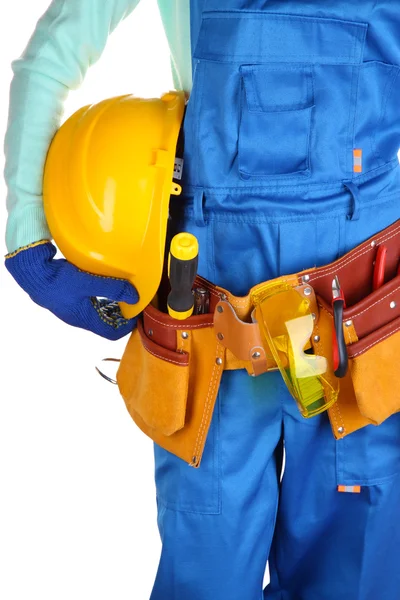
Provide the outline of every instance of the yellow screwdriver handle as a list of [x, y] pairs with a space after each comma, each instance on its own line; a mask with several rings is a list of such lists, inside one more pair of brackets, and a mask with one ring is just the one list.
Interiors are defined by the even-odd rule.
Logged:
[[185, 232], [175, 235], [171, 242], [169, 257], [168, 268], [171, 290], [167, 302], [169, 315], [174, 318], [182, 321], [192, 315], [194, 307], [194, 300], [192, 289], [197, 272], [199, 247], [197, 238], [193, 235]]

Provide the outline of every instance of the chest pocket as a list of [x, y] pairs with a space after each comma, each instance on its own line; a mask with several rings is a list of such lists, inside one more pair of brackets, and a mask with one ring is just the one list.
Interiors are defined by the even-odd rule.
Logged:
[[[359, 69], [362, 64], [367, 24], [326, 18], [247, 11], [204, 11], [193, 59], [200, 74], [193, 88], [196, 126], [192, 130], [197, 135], [196, 165], [199, 185], [225, 186], [234, 184], [235, 178], [252, 185], [255, 180], [278, 182], [283, 179], [302, 181], [311, 176], [324, 182], [341, 180], [353, 172], [354, 124]], [[218, 172], [218, 180], [212, 175]]]
[[277, 65], [243, 65], [240, 69], [243, 84], [241, 118], [238, 142], [239, 169], [242, 177], [296, 174], [308, 175], [310, 171], [310, 160], [309, 153], [312, 111], [314, 105], [313, 72], [309, 66]]

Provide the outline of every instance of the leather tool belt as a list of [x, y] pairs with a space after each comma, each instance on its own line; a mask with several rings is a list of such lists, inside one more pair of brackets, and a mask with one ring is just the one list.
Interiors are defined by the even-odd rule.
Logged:
[[[117, 374], [118, 385], [129, 412], [136, 424], [159, 445], [195, 467], [199, 467], [218, 392], [223, 370], [246, 369], [250, 376], [259, 376], [278, 367], [266, 351], [259, 326], [251, 320], [253, 295], [265, 282], [254, 287], [246, 297], [238, 297], [198, 276], [195, 284], [210, 291], [210, 312], [178, 321], [151, 305], [146, 308], [129, 340]], [[332, 278], [338, 277], [345, 293], [346, 305], [343, 315], [343, 328], [349, 359], [349, 372], [340, 382], [340, 392], [336, 402], [328, 411], [334, 437], [339, 439], [369, 424], [378, 425], [400, 409], [400, 391], [397, 362], [400, 351], [400, 275], [397, 275], [400, 255], [400, 220], [331, 264], [278, 278], [297, 288], [308, 287], [309, 300], [315, 317], [311, 344], [316, 355], [323, 345], [332, 344], [333, 315], [332, 302]], [[374, 265], [378, 249], [382, 244], [386, 247], [385, 283], [373, 292]]]

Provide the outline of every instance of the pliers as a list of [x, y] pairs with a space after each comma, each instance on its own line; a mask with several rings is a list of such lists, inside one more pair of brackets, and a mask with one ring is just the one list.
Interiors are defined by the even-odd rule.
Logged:
[[345, 306], [345, 298], [337, 276], [336, 275], [332, 282], [332, 302], [334, 326], [333, 327], [333, 353], [334, 373], [337, 378], [342, 378], [346, 375], [348, 368], [348, 355], [344, 337], [343, 326], [343, 313]]

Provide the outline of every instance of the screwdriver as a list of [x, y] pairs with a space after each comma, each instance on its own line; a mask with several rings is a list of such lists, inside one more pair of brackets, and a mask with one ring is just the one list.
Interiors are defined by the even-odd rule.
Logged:
[[194, 235], [184, 232], [174, 236], [171, 242], [168, 264], [168, 271], [171, 287], [171, 291], [168, 296], [167, 303], [169, 316], [179, 320], [183, 320], [189, 317], [193, 314], [194, 306], [194, 297], [192, 292], [192, 288], [197, 274], [198, 262], [198, 240]]

